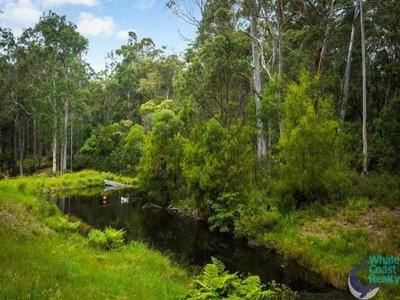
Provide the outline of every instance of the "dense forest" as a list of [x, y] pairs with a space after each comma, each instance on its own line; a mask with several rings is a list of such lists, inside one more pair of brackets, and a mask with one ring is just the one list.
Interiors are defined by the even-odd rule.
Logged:
[[138, 41], [133, 31], [126, 44], [110, 53], [106, 70], [96, 74], [82, 58], [88, 48], [88, 42], [65, 17], [50, 12], [43, 14], [39, 22], [16, 38], [8, 28], [1, 28], [1, 83], [0, 166], [5, 175], [30, 174], [49, 166], [54, 174], [88, 167], [133, 175], [137, 175], [142, 186], [164, 204], [174, 199], [192, 199], [197, 207], [206, 210], [221, 201], [246, 202], [254, 189], [285, 196], [285, 205], [295, 205], [308, 200], [341, 198], [358, 173], [389, 174], [398, 175], [400, 170], [400, 118], [399, 87], [400, 9], [397, 1], [259, 1], [204, 1], [191, 0], [183, 7], [180, 2], [169, 1], [166, 6], [178, 17], [196, 26], [198, 35], [182, 57], [164, 54], [164, 47], [157, 49], [150, 37]]
[[337, 287], [343, 287], [348, 271], [360, 257], [378, 249], [395, 255], [400, 253], [399, 225], [400, 173], [400, 6], [399, 1], [297, 0], [169, 0], [165, 6], [174, 16], [196, 28], [196, 37], [182, 55], [171, 54], [166, 47], [156, 47], [151, 37], [139, 39], [132, 30], [126, 43], [108, 54], [106, 69], [97, 73], [84, 59], [89, 46], [88, 41], [67, 18], [50, 11], [43, 14], [36, 25], [16, 37], [10, 29], [0, 28], [0, 178], [45, 172], [53, 176], [84, 169], [107, 171], [131, 177], [157, 206], [167, 207], [173, 205], [207, 221], [212, 229], [249, 239], [293, 257], [323, 275], [325, 279]]
[[[254, 189], [269, 190], [285, 197], [279, 205], [292, 205], [311, 200], [340, 198], [347, 190], [354, 173], [369, 172], [399, 174], [400, 163], [399, 50], [399, 4], [395, 1], [366, 3], [364, 8], [348, 1], [298, 2], [294, 1], [260, 2], [209, 1], [200, 7], [203, 18], [197, 20], [173, 1], [167, 4], [179, 17], [188, 18], [198, 26], [198, 36], [182, 60], [174, 55], [166, 55], [148, 38], [138, 41], [133, 31], [128, 42], [110, 54], [110, 63], [104, 72], [97, 74], [81, 59], [89, 44], [76, 30], [76, 26], [52, 12], [43, 15], [36, 26], [25, 30], [18, 39], [8, 29], [2, 29], [1, 83], [1, 168], [7, 175], [31, 173], [50, 165], [54, 173], [87, 167], [137, 175], [142, 186], [164, 205], [174, 199], [191, 198], [198, 208], [207, 211], [210, 206], [219, 211], [221, 203], [245, 202]], [[365, 47], [366, 107], [363, 107], [362, 47]], [[360, 36], [360, 23], [365, 29], [365, 45]], [[366, 131], [363, 137], [363, 116], [366, 112]]]

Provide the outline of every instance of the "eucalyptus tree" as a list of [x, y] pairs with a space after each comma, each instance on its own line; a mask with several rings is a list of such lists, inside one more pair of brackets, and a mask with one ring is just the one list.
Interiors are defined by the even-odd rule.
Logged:
[[147, 101], [152, 100], [160, 102], [173, 96], [173, 79], [182, 67], [182, 64], [176, 55], [164, 55], [165, 47], [157, 48], [151, 38], [144, 38], [138, 42], [135, 32], [130, 32], [128, 43], [122, 46], [115, 51], [116, 56], [121, 56], [122, 60], [116, 63], [113, 76], [109, 77], [115, 80], [119, 90], [119, 100], [120, 106], [124, 108], [124, 112], [128, 115], [120, 115], [120, 119], [125, 118], [140, 122], [140, 106]]
[[362, 117], [363, 123], [362, 121], [363, 150], [363, 156], [362, 173], [365, 175], [368, 171], [368, 152], [367, 129], [367, 93], [366, 62], [366, 57], [365, 40], [364, 17], [362, 0], [359, 0], [360, 10], [360, 19], [361, 37], [362, 59], [362, 76], [363, 80], [362, 87], [362, 104], [363, 110]]
[[346, 67], [343, 79], [342, 93], [340, 101], [339, 113], [339, 117], [342, 123], [344, 122], [346, 113], [346, 107], [348, 99], [349, 89], [350, 76], [352, 59], [352, 54], [354, 45], [355, 35], [357, 23], [359, 17], [360, 9], [358, 3], [354, 7], [354, 15], [352, 25], [350, 38], [346, 63]]
[[[46, 61], [43, 70], [47, 79], [44, 83], [43, 89], [48, 90], [47, 99], [50, 104], [53, 116], [52, 151], [53, 155], [53, 165], [52, 170], [54, 174], [57, 170], [57, 145], [58, 139], [59, 123], [63, 123], [62, 132], [61, 152], [60, 161], [60, 172], [65, 173], [67, 166], [68, 124], [70, 113], [70, 104], [75, 91], [77, 90], [82, 79], [82, 54], [87, 50], [87, 40], [77, 32], [75, 25], [67, 21], [65, 16], [60, 16], [55, 13], [50, 11], [42, 16], [31, 32], [40, 45], [43, 50], [40, 56], [41, 61]], [[60, 122], [61, 117], [60, 115], [63, 110], [63, 121]]]
[[246, 109], [249, 102], [251, 75], [251, 42], [247, 35], [237, 27], [240, 17], [236, 1], [227, 1], [213, 0], [206, 3], [198, 35], [194, 44], [186, 53], [186, 59], [187, 67], [180, 77], [178, 98], [182, 102], [191, 99], [193, 105], [198, 108], [202, 117], [206, 119], [215, 118], [224, 126], [228, 127], [234, 117], [246, 118]]
[[26, 64], [24, 63], [21, 48], [10, 29], [1, 29], [1, 34], [0, 47], [2, 54], [1, 53], [2, 71], [2, 88], [4, 100], [3, 110], [12, 117], [13, 129], [13, 142], [14, 162], [19, 162], [19, 172], [21, 176], [24, 172], [24, 168], [23, 164], [25, 151], [26, 133], [26, 128], [27, 118], [31, 113], [26, 103], [26, 86], [24, 82], [26, 79], [25, 74], [26, 68]]
[[[13, 106], [10, 100], [10, 91], [12, 81], [10, 79], [14, 77], [13, 75], [13, 52], [12, 50], [15, 46], [15, 40], [10, 30], [0, 28], [1, 37], [0, 44], [0, 122], [0, 145], [0, 167], [7, 165], [8, 169], [14, 169], [16, 161], [15, 143], [16, 141], [14, 131], [15, 133], [15, 123], [13, 122], [12, 113]], [[13, 140], [10, 141], [10, 136], [14, 138], [14, 148], [13, 145]]]
[[253, 80], [253, 86], [254, 94], [256, 105], [256, 125], [258, 130], [257, 139], [257, 154], [259, 159], [262, 159], [266, 154], [266, 142], [263, 123], [260, 117], [261, 107], [261, 80], [260, 57], [260, 51], [259, 28], [258, 24], [259, 14], [261, 10], [261, 5], [256, 1], [252, 2], [249, 6], [250, 22], [250, 33], [252, 49], [252, 58]]

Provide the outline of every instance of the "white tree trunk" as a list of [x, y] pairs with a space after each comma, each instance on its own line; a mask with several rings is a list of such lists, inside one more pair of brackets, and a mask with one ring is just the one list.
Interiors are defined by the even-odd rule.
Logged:
[[70, 119], [70, 167], [71, 173], [73, 170], [73, 121], [72, 114], [71, 112]]
[[254, 88], [256, 103], [256, 122], [258, 131], [257, 142], [257, 152], [259, 160], [260, 159], [266, 156], [266, 142], [265, 138], [263, 125], [260, 117], [261, 105], [261, 101], [260, 97], [261, 91], [261, 86], [260, 63], [260, 56], [258, 42], [258, 38], [257, 17], [254, 11], [251, 15], [251, 29], [252, 47], [253, 69], [253, 80]]
[[34, 116], [33, 121], [33, 126], [32, 124], [33, 130], [32, 128], [33, 136], [33, 147], [32, 145], [33, 151], [33, 155], [34, 167], [36, 171], [37, 165], [37, 125], [36, 116]]
[[343, 125], [344, 122], [347, 102], [348, 98], [349, 84], [351, 68], [352, 54], [354, 42], [355, 32], [358, 17], [360, 12], [358, 4], [355, 7], [354, 17], [353, 20], [351, 33], [348, 51], [346, 68], [343, 80], [342, 98], [340, 102], [340, 107], [339, 114], [340, 120]]
[[[278, 0], [277, 14], [278, 22], [277, 26], [278, 34], [278, 76], [280, 81], [282, 73], [283, 67], [283, 63], [282, 42], [282, 32], [284, 24], [284, 20], [282, 2]], [[281, 111], [278, 110], [278, 116], [277, 114], [280, 136], [282, 139], [284, 131], [283, 119]], [[282, 99], [282, 95], [280, 90], [278, 90], [276, 94], [277, 98], [277, 102], [280, 109], [281, 107]]]
[[66, 171], [67, 165], [67, 157], [68, 137], [68, 128], [69, 104], [68, 97], [65, 101], [64, 106], [64, 119], [63, 138], [62, 151], [61, 158], [62, 156], [61, 167], [61, 172], [63, 175]]
[[56, 174], [57, 170], [57, 118], [58, 117], [54, 116], [53, 125], [53, 132], [52, 151], [52, 173], [55, 174]]
[[363, 96], [363, 123], [362, 127], [363, 143], [363, 164], [362, 171], [364, 175], [368, 173], [367, 157], [368, 152], [367, 131], [367, 96], [366, 91], [367, 93], [366, 86], [366, 56], [365, 41], [365, 37], [363, 17], [363, 11], [362, 0], [359, 1], [360, 7], [360, 17], [361, 35], [362, 57], [362, 74], [363, 80], [362, 84]]
[[18, 135], [19, 153], [19, 170], [21, 177], [23, 174], [23, 170], [24, 148], [23, 129], [21, 120], [19, 118], [18, 125]]

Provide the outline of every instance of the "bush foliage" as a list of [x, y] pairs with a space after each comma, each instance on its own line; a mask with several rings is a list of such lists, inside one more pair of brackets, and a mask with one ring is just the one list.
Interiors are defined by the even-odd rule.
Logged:
[[344, 176], [341, 164], [338, 144], [339, 138], [338, 129], [339, 123], [335, 118], [331, 99], [323, 99], [318, 92], [318, 79], [311, 79], [307, 73], [303, 73], [298, 84], [294, 83], [289, 86], [284, 105], [284, 134], [278, 145], [280, 151], [278, 157], [282, 163], [279, 168], [282, 181], [278, 184], [280, 195], [290, 193], [297, 201], [319, 199], [324, 197], [339, 198], [343, 186]]
[[289, 300], [294, 299], [298, 299], [297, 293], [292, 291], [283, 285], [280, 285], [274, 282], [270, 284], [270, 289], [266, 289], [264, 285], [262, 285], [259, 276], [250, 276], [242, 278], [235, 273], [233, 274], [227, 272], [223, 263], [212, 256], [212, 263], [205, 266], [203, 273], [194, 282], [194, 286], [186, 296], [185, 299], [195, 300], [200, 299], [242, 299], [255, 300], [268, 299], [272, 300], [279, 299], [284, 299]]
[[88, 237], [88, 241], [89, 245], [98, 248], [105, 250], [108, 250], [120, 248], [124, 245], [124, 239], [125, 231], [121, 229], [122, 230], [117, 230], [108, 226], [104, 231], [97, 229], [92, 229], [89, 233]]

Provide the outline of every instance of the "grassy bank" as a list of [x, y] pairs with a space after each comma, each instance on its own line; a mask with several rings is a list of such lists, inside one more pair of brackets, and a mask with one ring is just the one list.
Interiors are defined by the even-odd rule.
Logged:
[[43, 175], [13, 179], [5, 179], [0, 182], [0, 298], [11, 299], [22, 298], [57, 299], [175, 299], [187, 293], [189, 278], [184, 270], [171, 265], [168, 259], [157, 252], [148, 249], [144, 244], [132, 242], [118, 250], [105, 251], [89, 247], [86, 238], [79, 234], [80, 227], [76, 227], [63, 216], [55, 205], [46, 201], [39, 195], [43, 192], [61, 188], [102, 185], [104, 178], [131, 184], [132, 179], [119, 177], [111, 174], [86, 171], [75, 174], [70, 174], [54, 178]]
[[68, 173], [64, 175], [55, 177], [51, 177], [45, 174], [39, 174], [31, 176], [23, 176], [15, 178], [7, 178], [0, 181], [0, 189], [7, 190], [18, 191], [36, 195], [40, 193], [52, 192], [57, 190], [78, 188], [95, 187], [103, 186], [105, 179], [127, 184], [135, 185], [135, 181], [133, 178], [120, 176], [107, 172], [99, 172], [91, 170], [83, 170], [83, 171], [72, 173]]
[[[400, 207], [389, 207], [365, 198], [352, 198], [343, 203], [329, 204], [320, 204], [316, 203], [284, 215], [276, 211], [265, 211], [253, 216], [253, 221], [249, 218], [236, 225], [238, 235], [246, 236], [260, 245], [275, 249], [289, 259], [293, 259], [305, 266], [319, 273], [328, 282], [340, 289], [347, 289], [347, 276], [354, 266], [373, 254], [400, 256]], [[393, 299], [400, 294], [400, 286], [392, 285], [383, 285], [376, 299]]]

